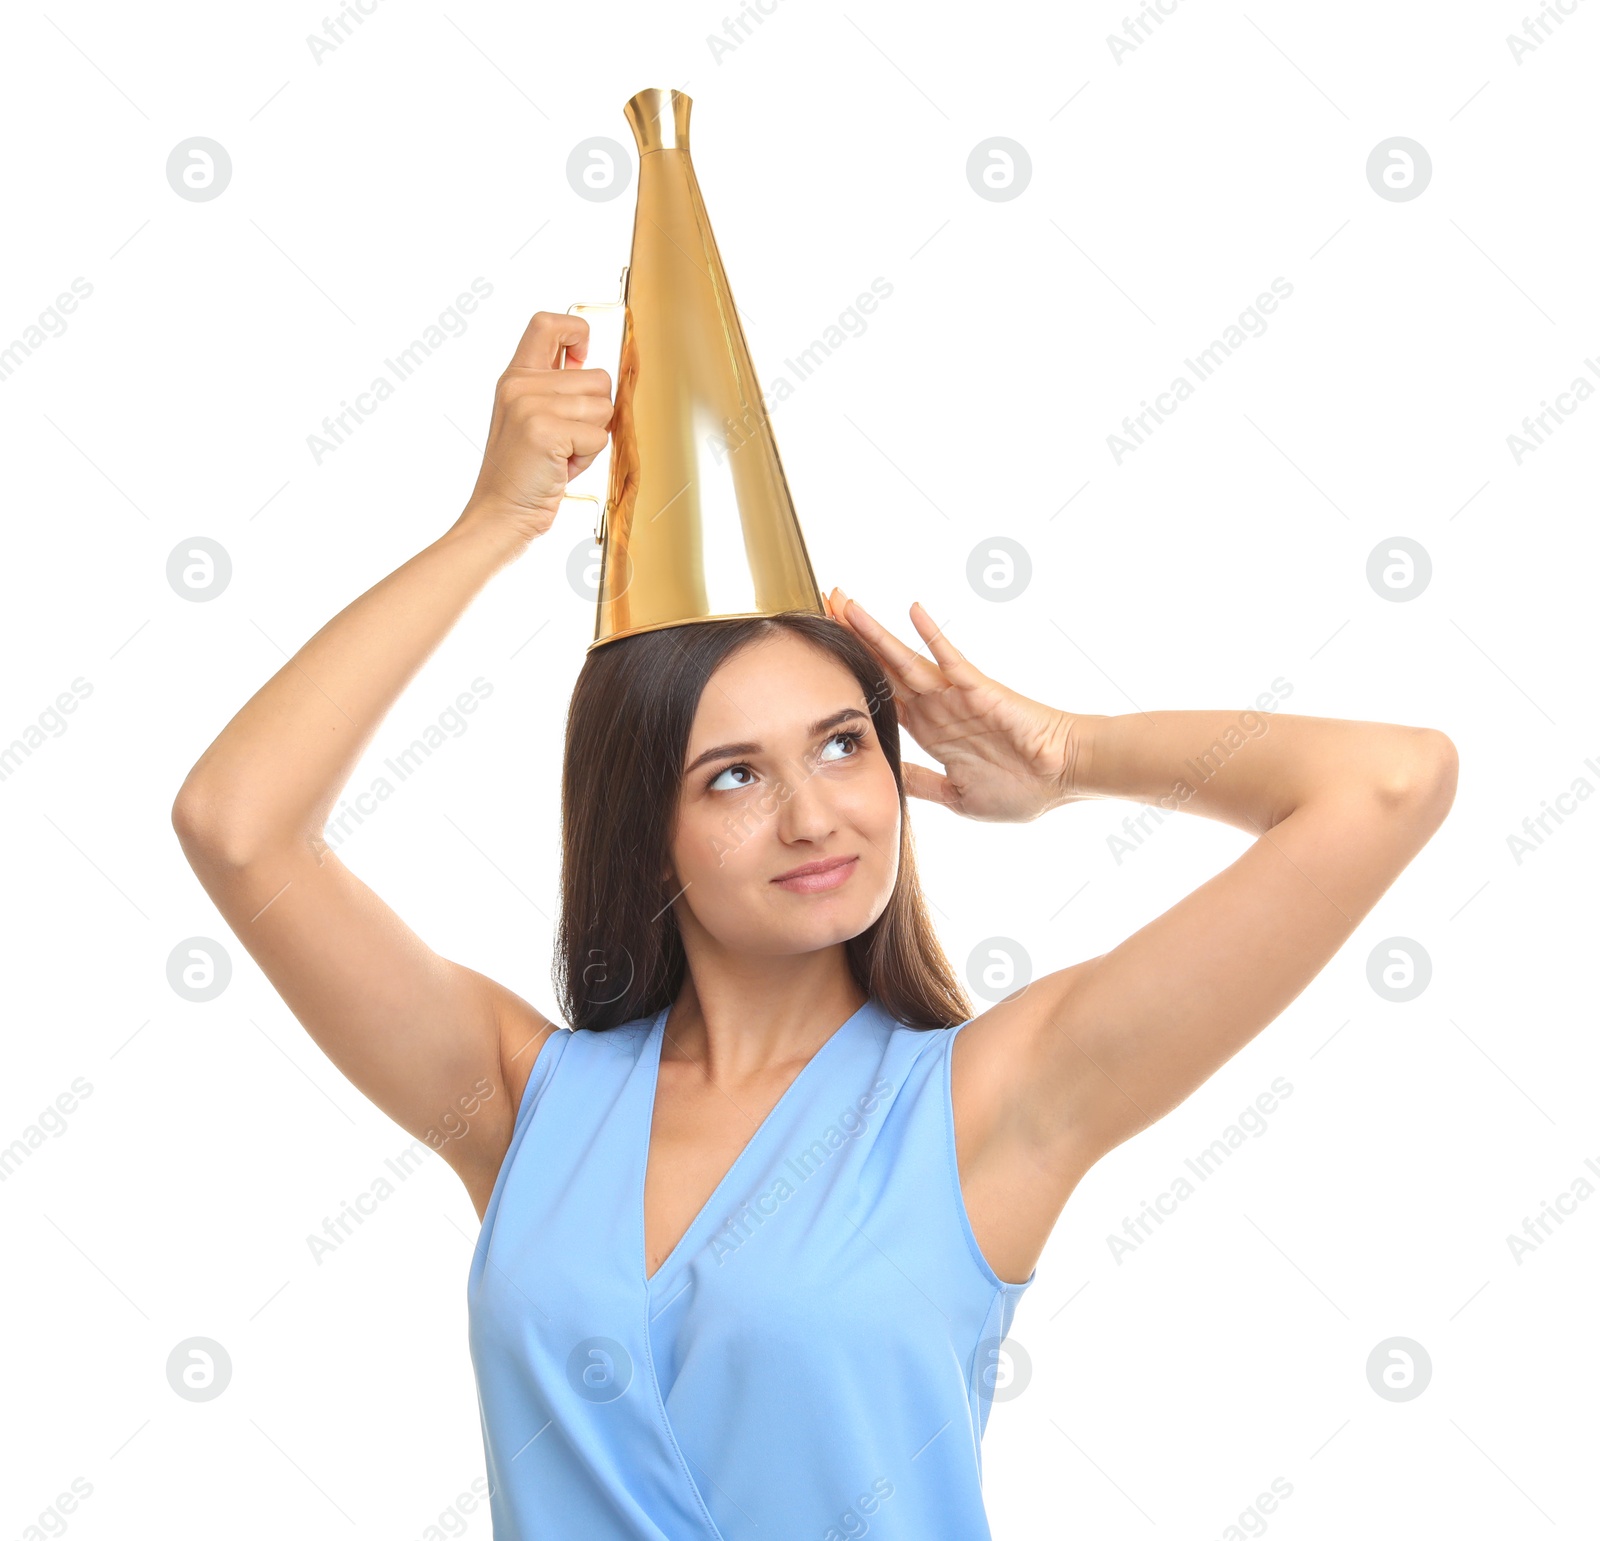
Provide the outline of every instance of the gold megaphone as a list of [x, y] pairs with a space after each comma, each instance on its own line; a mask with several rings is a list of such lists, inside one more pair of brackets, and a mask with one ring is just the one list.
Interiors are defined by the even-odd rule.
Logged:
[[623, 271], [621, 300], [608, 305], [573, 305], [568, 312], [624, 308], [624, 323], [615, 383], [609, 486], [594, 538], [602, 546], [594, 646], [617, 638], [690, 622], [764, 615], [789, 610], [828, 613], [814, 576], [754, 369], [689, 154], [690, 98], [677, 90], [649, 89], [637, 93], [623, 108], [640, 153], [630, 265]]

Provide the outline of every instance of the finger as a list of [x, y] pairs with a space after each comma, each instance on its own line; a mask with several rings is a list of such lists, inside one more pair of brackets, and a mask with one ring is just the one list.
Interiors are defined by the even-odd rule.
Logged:
[[855, 627], [847, 616], [847, 609], [852, 602], [839, 591], [835, 591], [836, 597], [830, 597], [829, 605], [835, 619], [848, 629], [882, 671], [887, 693], [888, 709], [894, 713], [898, 722], [904, 722], [904, 710], [900, 703], [918, 694], [886, 657]]
[[882, 672], [889, 694], [891, 704], [897, 694], [904, 697], [910, 697], [916, 693], [891, 664], [862, 634], [845, 615], [844, 610], [849, 601], [840, 601], [836, 618], [864, 648], [870, 657]]
[[927, 643], [936, 661], [947, 678], [953, 683], [963, 683], [980, 672], [957, 649], [920, 602], [913, 602], [911, 609], [912, 620], [919, 633]]
[[939, 689], [947, 683], [934, 663], [922, 657], [895, 637], [866, 612], [860, 604], [846, 596], [844, 602], [844, 612], [847, 622], [878, 656], [888, 670], [910, 690], [917, 693]]
[[580, 365], [586, 356], [590, 325], [582, 316], [539, 311], [535, 313], [529, 322], [511, 360], [512, 365], [528, 368], [557, 369], [561, 364], [560, 351], [563, 346], [568, 349], [568, 358]]
[[593, 395], [611, 397], [611, 378], [606, 370], [598, 368], [584, 368], [550, 369], [512, 364], [504, 371], [503, 379], [520, 387], [537, 387], [540, 391], [564, 395]]
[[589, 464], [604, 449], [610, 437], [604, 427], [580, 422], [569, 422], [563, 425], [567, 429], [568, 440], [567, 444], [569, 460], [575, 457], [589, 457]]
[[574, 421], [562, 421], [551, 425], [549, 436], [542, 442], [553, 463], [563, 463], [567, 469], [566, 478], [568, 482], [594, 461], [607, 445], [609, 436], [605, 429]]
[[542, 403], [539, 414], [568, 423], [578, 422], [602, 426], [608, 425], [615, 409], [609, 397], [585, 394], [561, 396], [554, 401]]
[[904, 703], [915, 699], [919, 692], [882, 651], [864, 637], [851, 621], [845, 622], [882, 670], [884, 678], [889, 685], [891, 701], [897, 706], [897, 715], [903, 722], [904, 714]]
[[907, 761], [902, 763], [905, 792], [910, 796], [948, 806], [947, 790], [949, 785], [947, 777], [917, 763]]

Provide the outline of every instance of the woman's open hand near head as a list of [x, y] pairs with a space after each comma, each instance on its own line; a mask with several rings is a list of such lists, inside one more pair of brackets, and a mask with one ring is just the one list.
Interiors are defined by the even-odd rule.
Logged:
[[[509, 365], [498, 382], [484, 459], [466, 513], [508, 520], [530, 538], [545, 533], [553, 522], [569, 482], [590, 465], [606, 445], [613, 408], [610, 379], [605, 370], [581, 368], [587, 353], [590, 326], [581, 316], [539, 312], [532, 317]], [[568, 367], [562, 368], [562, 346], [566, 346]]]
[[943, 764], [943, 774], [908, 761], [903, 766], [907, 794], [939, 803], [962, 815], [982, 821], [1027, 822], [1056, 806], [1084, 796], [1074, 791], [1086, 745], [1088, 721], [1028, 699], [982, 673], [951, 644], [919, 603], [912, 606], [911, 618], [934, 658], [930, 662], [895, 637], [837, 588], [829, 598], [829, 611], [862, 641], [882, 665], [892, 686], [899, 721], [925, 751]]

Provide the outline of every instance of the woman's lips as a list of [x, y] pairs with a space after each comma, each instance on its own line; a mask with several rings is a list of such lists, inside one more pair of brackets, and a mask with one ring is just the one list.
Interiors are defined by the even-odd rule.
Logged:
[[858, 864], [858, 858], [853, 857], [828, 869], [774, 880], [775, 885], [795, 893], [817, 893], [837, 888], [847, 881]]

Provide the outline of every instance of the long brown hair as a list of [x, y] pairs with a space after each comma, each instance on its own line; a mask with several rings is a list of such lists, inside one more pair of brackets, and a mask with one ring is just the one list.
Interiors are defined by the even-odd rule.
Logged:
[[884, 913], [845, 947], [856, 984], [903, 1024], [923, 1028], [951, 1027], [970, 1018], [972, 1009], [929, 921], [916, 870], [891, 687], [873, 656], [842, 623], [806, 612], [786, 612], [768, 617], [682, 624], [611, 641], [589, 652], [574, 689], [567, 718], [562, 790], [562, 892], [553, 966], [556, 995], [572, 1028], [605, 1029], [652, 1014], [678, 998], [688, 965], [668, 887], [657, 876], [668, 865], [690, 731], [705, 685], [718, 666], [740, 649], [782, 631], [792, 632], [844, 666], [859, 681], [873, 715], [879, 745], [892, 769], [902, 807], [898, 879]]

